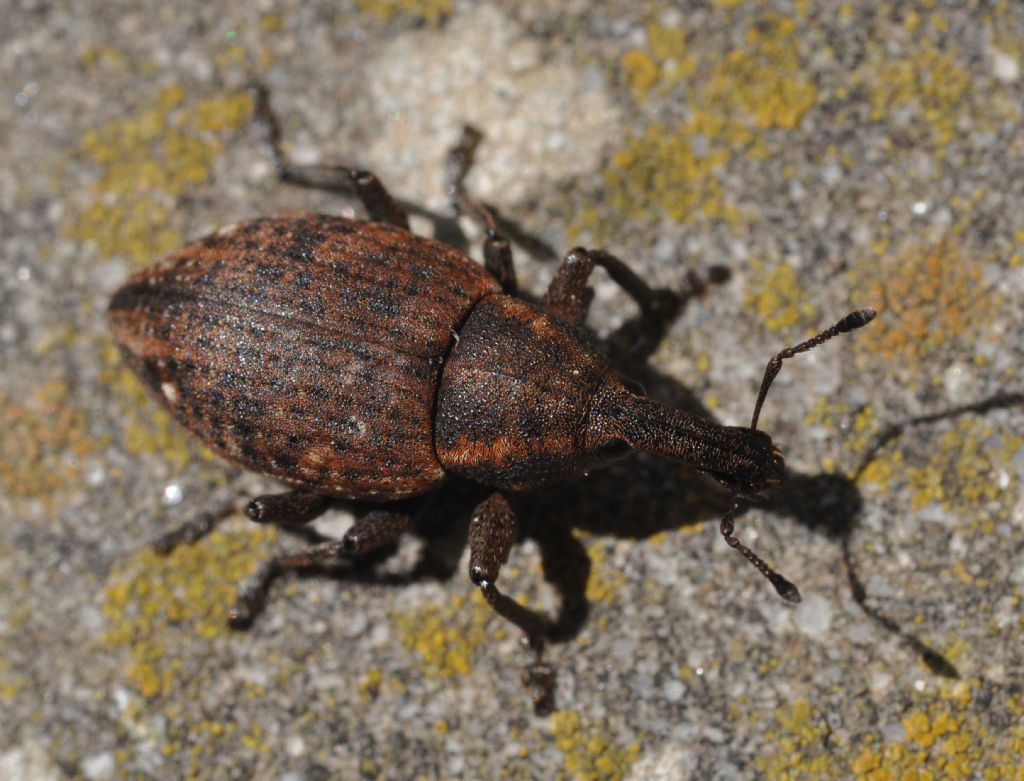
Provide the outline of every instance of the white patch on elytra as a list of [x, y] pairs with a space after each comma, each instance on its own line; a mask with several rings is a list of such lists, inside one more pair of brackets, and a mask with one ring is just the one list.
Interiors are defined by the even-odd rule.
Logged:
[[171, 382], [163, 382], [161, 385], [161, 390], [164, 395], [171, 404], [175, 404], [177, 402], [178, 396], [176, 387]]
[[221, 228], [216, 231], [215, 235], [220, 238], [225, 238], [230, 236], [236, 232], [242, 223], [235, 223]]

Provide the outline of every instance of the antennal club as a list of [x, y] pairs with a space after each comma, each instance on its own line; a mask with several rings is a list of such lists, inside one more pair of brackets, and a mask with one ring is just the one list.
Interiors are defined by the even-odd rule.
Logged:
[[[796, 355], [810, 350], [841, 334], [850, 332], [870, 323], [878, 315], [874, 309], [867, 308], [850, 313], [836, 324], [810, 339], [781, 351], [768, 362], [753, 412], [750, 428], [756, 430], [763, 403], [771, 386], [781, 369], [783, 361]], [[720, 531], [726, 542], [740, 553], [767, 578], [782, 598], [791, 603], [800, 603], [801, 597], [798, 587], [774, 570], [762, 559], [734, 536], [735, 516], [741, 491], [735, 488], [730, 498], [729, 505], [720, 522]]]

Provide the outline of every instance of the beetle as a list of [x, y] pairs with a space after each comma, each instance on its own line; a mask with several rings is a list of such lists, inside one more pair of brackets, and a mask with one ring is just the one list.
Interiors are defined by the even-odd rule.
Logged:
[[[469, 577], [492, 607], [526, 633], [537, 653], [533, 672], [542, 678], [543, 621], [498, 590], [496, 583], [517, 534], [517, 522], [506, 495], [590, 471], [636, 450], [657, 453], [691, 464], [734, 490], [721, 533], [791, 601], [800, 599], [796, 588], [731, 535], [737, 497], [754, 494], [782, 480], [783, 456], [756, 424], [761, 405], [782, 360], [871, 321], [873, 310], [856, 311], [817, 337], [780, 353], [769, 362], [750, 427], [730, 426], [665, 406], [630, 389], [581, 331], [589, 303], [587, 279], [599, 265], [637, 302], [644, 319], [658, 318], [658, 295], [620, 260], [607, 252], [575, 248], [564, 257], [542, 300], [534, 303], [517, 294], [510, 244], [487, 207], [468, 196], [463, 183], [480, 136], [469, 128], [449, 159], [449, 189], [456, 212], [470, 216], [485, 229], [482, 267], [458, 249], [411, 233], [406, 212], [372, 173], [342, 166], [298, 166], [287, 160], [266, 89], [253, 87], [256, 117], [265, 128], [281, 180], [301, 186], [354, 189], [370, 217], [365, 221], [314, 213], [257, 218], [216, 232], [136, 273], [111, 297], [108, 326], [128, 363], [177, 420], [226, 459], [289, 484], [291, 490], [252, 498], [244, 510], [252, 521], [292, 526], [310, 523], [338, 498], [376, 504], [341, 537], [269, 560], [241, 590], [230, 621], [244, 626], [261, 606], [271, 580], [282, 572], [372, 551], [397, 540], [414, 520], [402, 500], [435, 491], [453, 475], [483, 484], [494, 490], [474, 511], [469, 529]], [[162, 550], [205, 532], [217, 518], [208, 515], [162, 538]]]

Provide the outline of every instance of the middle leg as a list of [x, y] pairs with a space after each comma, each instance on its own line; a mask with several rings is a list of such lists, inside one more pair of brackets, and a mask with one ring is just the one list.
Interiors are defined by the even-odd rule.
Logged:
[[336, 191], [353, 191], [360, 200], [372, 220], [393, 225], [409, 231], [408, 215], [372, 172], [340, 165], [298, 165], [288, 160], [283, 151], [280, 125], [271, 105], [267, 88], [262, 84], [256, 83], [251, 88], [255, 105], [254, 112], [257, 119], [266, 129], [279, 177], [285, 182], [309, 188]]
[[467, 125], [463, 129], [459, 143], [449, 151], [447, 189], [455, 215], [468, 215], [486, 234], [483, 249], [485, 268], [496, 277], [506, 293], [514, 295], [517, 289], [511, 246], [507, 237], [498, 229], [497, 222], [489, 209], [481, 202], [469, 196], [463, 183], [474, 162], [476, 149], [483, 137], [479, 130]]

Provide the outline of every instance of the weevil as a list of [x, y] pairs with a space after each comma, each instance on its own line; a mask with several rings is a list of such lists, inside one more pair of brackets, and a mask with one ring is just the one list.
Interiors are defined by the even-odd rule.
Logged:
[[[300, 166], [288, 161], [265, 88], [253, 87], [257, 119], [266, 130], [280, 179], [300, 186], [353, 189], [370, 217], [363, 221], [314, 213], [250, 219], [191, 244], [133, 275], [114, 295], [108, 309], [109, 326], [126, 359], [165, 408], [206, 445], [229, 460], [290, 485], [291, 490], [253, 498], [244, 509], [250, 520], [295, 527], [313, 521], [337, 498], [375, 504], [340, 538], [270, 559], [242, 589], [229, 620], [244, 626], [260, 608], [272, 579], [283, 572], [371, 552], [397, 540], [414, 520], [402, 500], [436, 491], [451, 477], [466, 478], [494, 489], [473, 513], [469, 529], [469, 577], [492, 607], [526, 634], [537, 654], [530, 673], [535, 682], [551, 678], [541, 660], [544, 622], [497, 589], [499, 573], [517, 536], [517, 521], [506, 494], [588, 472], [636, 450], [656, 453], [689, 463], [733, 489], [720, 531], [790, 602], [799, 600], [799, 591], [732, 535], [738, 497], [759, 493], [783, 478], [783, 457], [756, 422], [769, 387], [785, 359], [872, 320], [873, 310], [858, 310], [809, 341], [783, 351], [769, 361], [750, 427], [730, 426], [663, 405], [630, 389], [581, 331], [590, 300], [586, 283], [599, 266], [635, 300], [643, 318], [657, 318], [657, 294], [618, 258], [604, 251], [575, 248], [566, 254], [539, 303], [517, 294], [510, 243], [487, 206], [469, 196], [463, 183], [480, 136], [469, 128], [450, 157], [448, 180], [453, 209], [475, 220], [484, 230], [483, 267], [455, 248], [411, 233], [406, 211], [371, 172], [343, 166]], [[208, 515], [160, 540], [163, 550], [205, 532], [216, 518]]]

